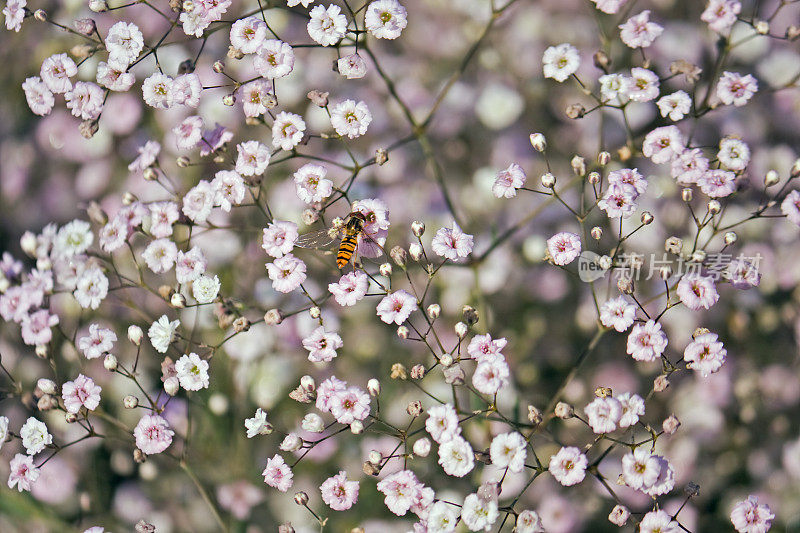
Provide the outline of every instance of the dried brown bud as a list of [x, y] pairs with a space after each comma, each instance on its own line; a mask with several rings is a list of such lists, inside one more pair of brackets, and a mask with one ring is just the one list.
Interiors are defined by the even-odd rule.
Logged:
[[329, 93], [316, 90], [313, 90], [307, 93], [307, 98], [315, 105], [322, 108], [326, 107], [328, 104], [328, 99]]
[[596, 67], [601, 70], [607, 73], [609, 68], [611, 64], [611, 59], [606, 52], [601, 50], [596, 52], [593, 56], [593, 62]]
[[408, 377], [407, 372], [405, 366], [400, 363], [394, 363], [391, 368], [391, 371], [390, 375], [391, 379], [395, 379], [406, 380]]
[[249, 331], [251, 324], [250, 320], [245, 317], [240, 317], [233, 321], [233, 327], [234, 331], [238, 333], [240, 332], [244, 332]]
[[687, 82], [691, 84], [695, 83], [699, 78], [702, 71], [699, 67], [685, 60], [681, 59], [671, 63], [669, 69], [671, 74], [675, 75], [678, 74], [683, 74]]
[[582, 118], [585, 114], [585, 109], [583, 105], [576, 103], [575, 104], [571, 104], [567, 106], [565, 112], [568, 118], [573, 119], [577, 119]]
[[386, 149], [380, 148], [376, 150], [375, 159], [377, 165], [381, 166], [388, 162], [388, 153]]
[[570, 405], [564, 402], [558, 402], [555, 408], [554, 412], [557, 417], [561, 419], [567, 419], [571, 418], [574, 414], [574, 408]]
[[598, 387], [594, 392], [595, 396], [599, 398], [607, 398], [612, 396], [613, 394], [612, 389], [608, 387]]
[[79, 132], [84, 138], [89, 139], [95, 135], [99, 129], [98, 120], [85, 120], [80, 123], [79, 128]]
[[416, 417], [420, 415], [422, 411], [422, 404], [418, 399], [409, 403], [406, 409], [407, 413], [411, 416]]
[[479, 320], [479, 315], [477, 311], [472, 307], [468, 305], [464, 305], [462, 309], [462, 314], [464, 322], [470, 327], [476, 324]]
[[543, 419], [541, 411], [533, 405], [528, 405], [528, 419], [532, 424], [537, 425], [541, 423]]

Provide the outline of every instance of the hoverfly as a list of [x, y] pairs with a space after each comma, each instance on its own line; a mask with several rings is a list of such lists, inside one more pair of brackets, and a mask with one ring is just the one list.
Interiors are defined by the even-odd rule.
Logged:
[[344, 268], [359, 252], [363, 255], [372, 256], [380, 256], [383, 250], [382, 245], [374, 238], [364, 231], [367, 224], [367, 219], [364, 213], [354, 210], [343, 219], [339, 219], [329, 228], [304, 234], [299, 237], [295, 245], [304, 248], [314, 248], [319, 249], [326, 248], [336, 241], [340, 241], [338, 247], [336, 257], [338, 269]]

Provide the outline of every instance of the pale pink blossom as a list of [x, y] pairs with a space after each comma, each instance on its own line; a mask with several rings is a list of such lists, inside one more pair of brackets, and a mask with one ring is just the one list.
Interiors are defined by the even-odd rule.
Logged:
[[454, 477], [463, 477], [473, 470], [475, 462], [473, 449], [467, 441], [460, 436], [455, 436], [439, 445], [438, 454], [439, 457], [438, 462], [442, 467], [445, 473]]
[[555, 455], [551, 456], [548, 467], [549, 471], [559, 483], [565, 486], [571, 486], [580, 483], [585, 478], [585, 471], [588, 464], [586, 456], [576, 447], [562, 447]]
[[701, 15], [701, 20], [708, 23], [710, 29], [718, 33], [723, 33], [732, 27], [741, 11], [741, 3], [737, 0], [709, 0], [706, 8]]
[[182, 250], [178, 251], [175, 263], [176, 271], [176, 279], [178, 283], [185, 284], [192, 282], [197, 279], [206, 272], [207, 264], [207, 260], [201, 249], [197, 246], [193, 246], [190, 250], [185, 252]]
[[676, 126], [664, 126], [653, 130], [646, 135], [643, 144], [643, 155], [651, 159], [654, 164], [661, 164], [669, 162], [682, 153], [685, 147], [685, 142], [683, 136]]
[[176, 259], [178, 251], [177, 246], [169, 239], [164, 238], [152, 241], [142, 253], [141, 255], [149, 269], [155, 273], [165, 273], [172, 269]]
[[299, 287], [306, 278], [306, 266], [304, 262], [290, 253], [276, 259], [274, 262], [266, 264], [269, 277], [272, 281], [272, 286], [277, 292], [287, 293], [291, 292]]
[[648, 320], [645, 324], [635, 324], [627, 340], [627, 353], [633, 357], [636, 361], [656, 361], [664, 352], [668, 343], [667, 337], [663, 332], [660, 324], [652, 320]]
[[581, 252], [581, 243], [579, 235], [569, 232], [562, 232], [553, 236], [547, 240], [547, 246], [550, 256], [555, 264], [561, 266], [569, 264], [577, 258]]
[[32, 456], [17, 453], [9, 464], [9, 471], [8, 486], [10, 490], [16, 487], [19, 492], [30, 491], [40, 474], [39, 470], [35, 465]]
[[370, 398], [369, 394], [357, 387], [351, 386], [344, 390], [336, 393], [330, 400], [329, 405], [331, 414], [336, 418], [337, 422], [346, 425], [352, 424], [355, 420], [363, 420], [369, 415], [370, 409]]
[[705, 172], [698, 178], [697, 183], [703, 193], [712, 198], [726, 197], [736, 191], [736, 175], [730, 171], [719, 169], [710, 169]]
[[687, 346], [684, 352], [684, 359], [687, 363], [687, 367], [700, 373], [701, 377], [706, 377], [720, 370], [726, 359], [727, 353], [722, 342], [718, 341], [718, 336], [714, 333], [709, 332], [696, 336], [692, 342]]
[[645, 48], [650, 46], [658, 36], [662, 34], [664, 30], [662, 26], [649, 20], [650, 11], [646, 10], [630, 18], [623, 24], [619, 26], [620, 30], [620, 38], [625, 44], [631, 48]]
[[251, 16], [236, 21], [232, 24], [229, 37], [232, 46], [237, 50], [245, 54], [251, 54], [257, 52], [265, 40], [268, 32], [265, 21], [255, 16]]
[[359, 482], [348, 480], [346, 471], [341, 470], [338, 474], [327, 479], [320, 487], [321, 495], [324, 502], [335, 511], [343, 511], [349, 509], [355, 504], [358, 499], [359, 489]]
[[588, 423], [594, 433], [599, 434], [610, 433], [616, 430], [619, 422], [622, 416], [622, 405], [616, 398], [610, 397], [601, 398], [597, 397], [583, 409], [588, 419]]
[[441, 404], [427, 409], [428, 417], [425, 424], [426, 430], [437, 443], [441, 444], [450, 440], [460, 435], [461, 431], [459, 424], [458, 416], [452, 405], [448, 404]]
[[333, 182], [326, 178], [327, 170], [324, 166], [313, 163], [309, 163], [304, 165], [294, 173], [293, 177], [296, 187], [298, 197], [304, 202], [309, 204], [322, 201], [330, 196], [333, 190]]
[[343, 275], [338, 282], [329, 284], [328, 289], [334, 297], [335, 301], [342, 306], [352, 306], [365, 297], [369, 287], [369, 280], [366, 274], [361, 271], [354, 271], [354, 272]]
[[708, 309], [714, 305], [719, 299], [719, 295], [716, 289], [713, 277], [696, 274], [686, 274], [681, 279], [678, 284], [676, 291], [682, 303], [691, 310]]
[[149, 203], [150, 215], [150, 226], [149, 231], [152, 236], [156, 238], [164, 238], [173, 235], [173, 224], [178, 221], [180, 214], [177, 203], [169, 201]]
[[166, 420], [159, 415], [151, 414], [145, 414], [140, 420], [135, 428], [133, 433], [136, 441], [136, 445], [143, 453], [148, 455], [160, 453], [164, 451], [171, 445], [174, 434]]
[[291, 469], [285, 462], [281, 456], [276, 454], [272, 458], [268, 458], [265, 468], [262, 473], [266, 484], [282, 492], [287, 492], [293, 483], [293, 473]]
[[417, 309], [417, 302], [416, 298], [405, 290], [399, 290], [386, 295], [377, 306], [377, 314], [383, 322], [389, 324], [393, 322], [398, 325], [402, 325], [408, 318], [413, 311]]
[[273, 257], [278, 258], [288, 254], [292, 251], [297, 241], [299, 235], [297, 224], [287, 221], [276, 221], [269, 224], [268, 227], [263, 229], [262, 242], [262, 247], [267, 254]]
[[336, 332], [326, 332], [324, 326], [319, 326], [307, 337], [302, 340], [302, 344], [305, 349], [309, 351], [308, 359], [313, 362], [325, 362], [330, 361], [337, 356], [336, 350], [342, 347], [343, 343], [341, 338]]
[[474, 239], [472, 235], [463, 232], [456, 222], [453, 222], [452, 228], [440, 228], [435, 235], [432, 241], [431, 246], [434, 252], [441, 257], [454, 261], [467, 257], [472, 252]]
[[605, 327], [612, 328], [619, 332], [624, 332], [633, 324], [636, 313], [636, 306], [624, 296], [619, 297], [608, 300], [600, 307], [600, 318], [601, 322]]
[[237, 158], [235, 168], [236, 172], [243, 176], [251, 176], [263, 174], [267, 167], [270, 160], [270, 152], [267, 146], [257, 141], [246, 141], [237, 145]]
[[731, 512], [730, 517], [731, 522], [737, 532], [742, 533], [766, 533], [770, 529], [775, 516], [767, 504], [759, 504], [758, 498], [752, 494], [744, 500], [737, 503]]
[[83, 406], [91, 412], [99, 406], [101, 387], [95, 384], [92, 379], [81, 374], [75, 380], [66, 382], [62, 386], [62, 396], [66, 410], [71, 413], [78, 413]]
[[254, 67], [259, 74], [269, 79], [274, 79], [286, 76], [293, 71], [295, 60], [294, 51], [290, 45], [282, 41], [275, 39], [271, 39], [265, 41], [258, 51], [254, 61]]
[[651, 511], [644, 515], [639, 526], [639, 533], [679, 533], [682, 531], [677, 522], [675, 522], [667, 512], [660, 510]]
[[78, 340], [77, 345], [87, 359], [94, 359], [110, 352], [117, 340], [117, 335], [113, 330], [101, 327], [99, 324], [94, 323], [89, 326], [88, 335], [80, 337]]

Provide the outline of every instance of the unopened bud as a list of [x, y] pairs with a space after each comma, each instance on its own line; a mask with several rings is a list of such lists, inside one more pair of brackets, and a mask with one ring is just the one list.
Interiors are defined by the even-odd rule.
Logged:
[[641, 216], [641, 222], [643, 225], [647, 225], [651, 224], [654, 220], [654, 216], [649, 211], [645, 211]]
[[599, 172], [595, 171], [593, 171], [588, 174], [587, 179], [589, 183], [593, 185], [597, 185], [600, 181], [601, 176], [600, 176]]
[[377, 464], [370, 461], [365, 461], [362, 466], [362, 469], [365, 474], [373, 476], [377, 476], [381, 470], [381, 465]]
[[181, 156], [176, 159], [176, 165], [180, 168], [187, 168], [190, 164], [190, 159], [185, 156]]
[[133, 452], [133, 456], [134, 462], [138, 464], [142, 464], [146, 461], [146, 457], [144, 453], [139, 449], [135, 448]]
[[676, 255], [680, 255], [683, 245], [683, 240], [676, 236], [672, 236], [667, 238], [665, 242], [665, 251], [672, 254]]
[[603, 151], [598, 154], [598, 164], [602, 166], [606, 166], [611, 160], [611, 155], [608, 151]]
[[668, 265], [665, 265], [660, 267], [659, 271], [659, 275], [661, 279], [665, 281], [672, 277], [673, 271], [672, 267]]
[[156, 527], [152, 524], [148, 523], [142, 519], [137, 522], [135, 526], [135, 533], [156, 533]]
[[65, 420], [68, 424], [72, 424], [76, 422], [78, 418], [77, 414], [69, 412], [65, 414]]
[[427, 314], [430, 319], [434, 320], [440, 316], [441, 312], [441, 308], [439, 304], [430, 304], [427, 308]]
[[548, 172], [541, 176], [541, 183], [544, 188], [551, 189], [555, 187], [556, 179], [554, 175]]
[[224, 70], [224, 64], [222, 61], [218, 60], [214, 62], [212, 66], [212, 70], [217, 73], [222, 73]]
[[159, 286], [157, 290], [158, 294], [165, 300], [170, 300], [174, 290], [171, 286], [165, 284]]
[[123, 404], [124, 408], [129, 409], [133, 409], [139, 406], [139, 402], [138, 398], [132, 395], [128, 395], [123, 398]]
[[397, 336], [402, 339], [407, 339], [410, 333], [409, 328], [405, 326], [402, 325], [397, 328]]
[[364, 426], [362, 421], [358, 420], [354, 420], [350, 425], [350, 430], [352, 434], [357, 435], [362, 433], [364, 429]]
[[613, 524], [622, 527], [626, 524], [631, 515], [630, 511], [624, 506], [617, 504], [612, 510], [607, 519]]
[[417, 243], [411, 243], [408, 248], [409, 254], [414, 261], [419, 261], [423, 255], [423, 251], [422, 246]]
[[693, 197], [693, 190], [690, 188], [684, 188], [681, 192], [681, 197], [684, 202], [688, 203], [692, 201]]
[[528, 419], [533, 425], [537, 425], [541, 423], [543, 419], [541, 411], [533, 405], [528, 405], [528, 416], [527, 414]]
[[461, 339], [462, 339], [467, 335], [469, 327], [464, 322], [458, 321], [454, 327], [456, 335]]
[[294, 500], [298, 505], [303, 506], [307, 505], [309, 498], [307, 493], [302, 491], [300, 491], [294, 494]]
[[40, 344], [35, 346], [35, 353], [38, 357], [42, 359], [46, 359], [48, 356], [48, 352], [47, 345], [43, 344]]
[[108, 10], [108, 6], [105, 0], [89, 0], [89, 6], [90, 10], [97, 13], [104, 12]]
[[309, 310], [309, 314], [312, 319], [318, 319], [321, 315], [321, 311], [319, 307], [317, 306], [312, 306]]
[[764, 181], [765, 187], [769, 187], [779, 183], [780, 179], [778, 172], [774, 170], [769, 170], [765, 175]]
[[571, 163], [572, 169], [576, 176], [581, 176], [585, 175], [586, 171], [586, 166], [584, 158], [580, 156], [576, 155], [572, 158]]
[[727, 245], [731, 245], [735, 243], [738, 239], [738, 237], [736, 233], [731, 231], [732, 232], [726, 232], [724, 235], [724, 241]]
[[56, 393], [56, 383], [50, 379], [44, 378], [40, 378], [37, 382], [37, 387], [42, 393], [46, 394], [51, 395]]
[[680, 425], [680, 422], [676, 416], [673, 414], [663, 421], [662, 426], [664, 433], [671, 435], [675, 433]]
[[34, 18], [38, 21], [43, 22], [47, 20], [47, 14], [44, 10], [40, 9], [37, 9], [34, 13]]
[[585, 110], [584, 106], [578, 103], [574, 103], [576, 104], [571, 104], [566, 107], [565, 113], [569, 119], [577, 119], [582, 118], [585, 114]]
[[545, 137], [542, 133], [531, 133], [530, 136], [530, 143], [534, 149], [540, 152], [544, 152], [546, 148], [547, 143]]
[[236, 101], [236, 98], [234, 94], [230, 93], [230, 94], [225, 95], [222, 100], [222, 101], [225, 106], [229, 106], [229, 107], [234, 105]]
[[669, 385], [669, 380], [666, 375], [660, 375], [655, 378], [653, 386], [653, 390], [656, 392], [663, 392]]
[[795, 25], [790, 25], [786, 30], [786, 38], [791, 41], [793, 41], [799, 37], [800, 37], [800, 27], [799, 27]]
[[407, 253], [405, 249], [399, 246], [394, 246], [390, 251], [390, 256], [395, 263], [396, 264], [401, 267], [404, 267], [407, 261]]
[[422, 404], [418, 399], [409, 403], [406, 410], [409, 415], [415, 417], [419, 416], [422, 411]]
[[688, 497], [694, 497], [698, 495], [700, 490], [700, 486], [694, 482], [689, 482], [684, 489], [684, 494]]
[[380, 148], [376, 150], [375, 159], [376, 164], [380, 166], [384, 165], [388, 160], [388, 153], [386, 149]]
[[633, 156], [632, 151], [630, 147], [626, 145], [622, 147], [617, 150], [617, 155], [620, 160], [624, 162], [629, 160]]
[[328, 103], [328, 99], [329, 93], [316, 90], [313, 90], [307, 93], [308, 99], [315, 105], [321, 108], [327, 107]]
[[462, 315], [464, 320], [468, 326], [472, 326], [476, 324], [479, 320], [479, 315], [477, 311], [472, 307], [468, 305], [464, 305], [462, 308]]
[[277, 325], [281, 323], [283, 318], [281, 311], [278, 309], [274, 308], [267, 311], [264, 316], [264, 321], [266, 325]]
[[558, 402], [555, 408], [554, 412], [557, 417], [561, 419], [567, 419], [571, 418], [574, 414], [574, 408], [570, 405], [564, 402]]
[[123, 194], [122, 200], [122, 204], [127, 206], [132, 204], [138, 201], [138, 198], [132, 192], [128, 191], [127, 191]]
[[143, 172], [143, 176], [146, 181], [156, 181], [158, 178], [158, 174], [156, 170], [151, 167], [147, 167]]
[[382, 265], [381, 263], [379, 270], [381, 275], [385, 277], [389, 277], [391, 276], [393, 272], [392, 265], [389, 263], [383, 263]]
[[164, 380], [164, 389], [166, 393], [170, 396], [174, 396], [178, 393], [180, 386], [178, 378], [174, 376], [171, 376]]
[[800, 176], [800, 159], [796, 159], [793, 165], [790, 172], [791, 177], [794, 178]]
[[315, 390], [316, 386], [314, 378], [308, 375], [303, 375], [300, 381], [300, 386], [305, 390], [309, 392], [313, 392]]
[[233, 321], [233, 328], [234, 332], [239, 333], [248, 331], [250, 329], [251, 323], [249, 319], [245, 317], [239, 317]]
[[708, 208], [708, 212], [712, 214], [716, 214], [720, 212], [721, 210], [721, 205], [719, 201], [715, 200], [709, 200], [707, 208]]
[[376, 397], [380, 394], [381, 390], [381, 386], [379, 380], [373, 378], [367, 381], [367, 389], [370, 395]]
[[26, 231], [22, 236], [20, 240], [20, 246], [24, 253], [33, 258], [35, 258], [37, 254], [37, 250], [38, 246], [36, 235], [30, 231]]
[[417, 364], [412, 367], [411, 372], [411, 378], [418, 380], [424, 378], [425, 374], [425, 369], [424, 365]]
[[617, 282], [617, 287], [620, 292], [624, 294], [632, 294], [634, 291], [634, 283], [631, 277], [627, 276], [621, 276]]
[[422, 236], [425, 232], [426, 227], [424, 223], [420, 221], [412, 221], [411, 227], [413, 234], [418, 238]]
[[601, 50], [599, 50], [593, 54], [593, 63], [598, 69], [608, 72], [609, 67], [611, 63], [611, 59], [607, 53]]
[[697, 250], [692, 253], [692, 254], [690, 258], [691, 261], [699, 263], [703, 263], [706, 259], [707, 255], [705, 251], [701, 250]]
[[427, 437], [423, 437], [414, 442], [412, 449], [414, 454], [420, 457], [427, 457], [430, 452], [431, 448], [431, 441]]
[[450, 367], [453, 363], [453, 359], [452, 355], [446, 353], [441, 356], [439, 360], [441, 364], [445, 367]]
[[603, 232], [602, 228], [598, 226], [596, 226], [591, 229], [590, 233], [592, 237], [596, 240], [600, 240], [602, 238]]
[[186, 307], [186, 299], [184, 295], [176, 292], [171, 295], [170, 299], [170, 303], [172, 307], [180, 309]]
[[761, 35], [767, 35], [770, 30], [770, 25], [768, 21], [764, 20], [760, 20], [755, 23], [754, 27], [757, 33]]
[[75, 21], [74, 26], [77, 31], [82, 34], [88, 36], [94, 33], [96, 29], [96, 24], [94, 20], [90, 18], [83, 18]]
[[105, 369], [112, 372], [116, 370], [118, 365], [117, 358], [112, 354], [107, 354], [104, 359], [103, 363]]

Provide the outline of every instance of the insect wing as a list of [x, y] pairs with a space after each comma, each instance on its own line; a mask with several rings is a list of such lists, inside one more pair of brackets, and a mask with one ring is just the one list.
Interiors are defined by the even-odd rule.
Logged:
[[373, 235], [369, 235], [362, 231], [359, 236], [357, 251], [358, 255], [362, 257], [372, 258], [376, 258], [381, 256], [385, 253], [384, 246], [386, 239], [385, 234], [383, 237], [380, 232]]
[[299, 236], [295, 244], [295, 246], [303, 248], [318, 249], [327, 248], [332, 244], [341, 238], [339, 232], [326, 229], [321, 229], [321, 230], [310, 232]]

